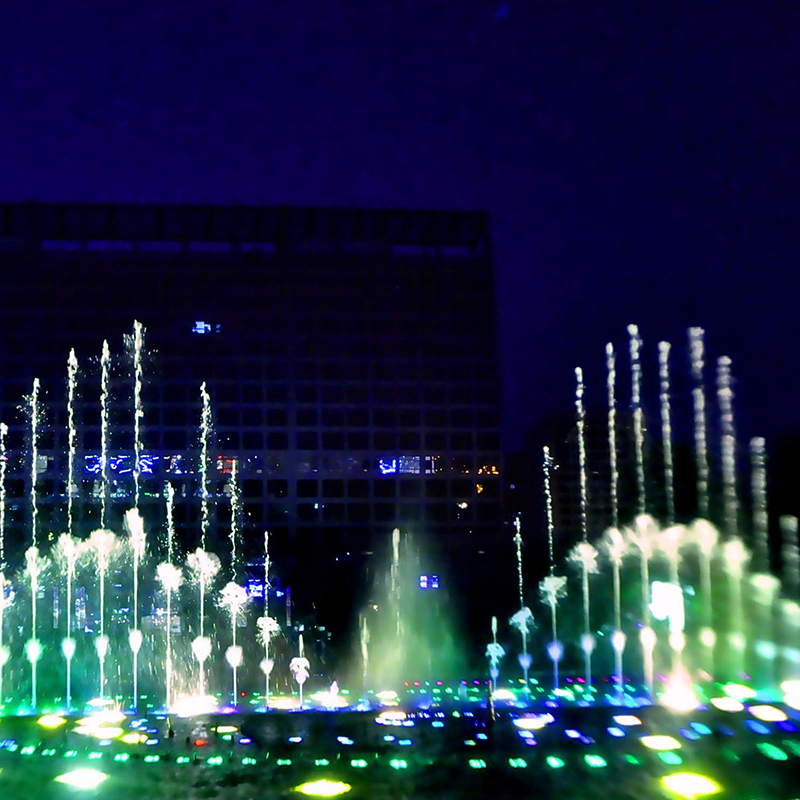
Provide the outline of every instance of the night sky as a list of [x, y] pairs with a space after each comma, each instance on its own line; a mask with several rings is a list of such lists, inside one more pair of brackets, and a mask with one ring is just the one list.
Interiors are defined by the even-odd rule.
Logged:
[[605, 340], [625, 345], [625, 324], [640, 322], [652, 381], [657, 339], [683, 343], [687, 325], [706, 325], [710, 351], [733, 357], [743, 432], [774, 437], [798, 428], [800, 386], [798, 249], [800, 94], [800, 5], [788, 2], [715, 2], [516, 0], [503, 5], [496, 0], [292, 2], [257, 0], [137, 2], [4, 3], [0, 36], [0, 199], [189, 202], [484, 208], [490, 212], [497, 269], [504, 382], [506, 447], [521, 447], [527, 428], [570, 406], [574, 365], [589, 366], [589, 395], [599, 397]]

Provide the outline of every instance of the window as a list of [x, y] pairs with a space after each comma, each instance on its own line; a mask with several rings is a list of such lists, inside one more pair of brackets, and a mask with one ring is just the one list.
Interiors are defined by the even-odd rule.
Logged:
[[287, 426], [287, 414], [286, 410], [282, 408], [278, 409], [272, 409], [272, 408], [267, 411], [267, 418], [269, 426]]
[[286, 480], [269, 480], [267, 483], [267, 493], [270, 498], [283, 498], [287, 497], [288, 487]]
[[323, 480], [323, 497], [330, 498], [339, 498], [344, 496], [344, 482], [341, 480]]
[[298, 432], [296, 435], [297, 448], [301, 450], [313, 450], [318, 448], [318, 435], [314, 432]]
[[297, 419], [297, 426], [307, 427], [316, 426], [318, 421], [318, 414], [316, 408], [301, 408], [296, 411]]
[[365, 480], [350, 480], [348, 483], [348, 493], [351, 498], [366, 498], [369, 494], [369, 482]]
[[242, 435], [242, 446], [244, 449], [259, 450], [263, 449], [264, 443], [264, 435], [259, 431], [244, 431]]
[[359, 433], [347, 433], [347, 447], [351, 450], [369, 450], [369, 435], [366, 433], [357, 432]]
[[344, 435], [340, 432], [327, 432], [322, 434], [322, 445], [324, 450], [340, 450], [344, 449]]
[[303, 498], [310, 498], [318, 496], [318, 484], [316, 480], [302, 479], [297, 482], [297, 496]]
[[267, 438], [267, 449], [272, 450], [287, 450], [288, 446], [288, 435], [283, 432], [269, 432]]

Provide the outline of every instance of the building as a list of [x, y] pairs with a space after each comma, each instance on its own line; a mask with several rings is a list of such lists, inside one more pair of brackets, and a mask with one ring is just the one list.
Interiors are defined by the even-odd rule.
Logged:
[[[69, 448], [67, 409], [67, 355], [74, 346], [79, 364], [75, 410], [76, 445], [73, 508], [75, 531], [83, 536], [101, 523], [101, 496], [106, 485], [110, 526], [120, 530], [122, 512], [132, 504], [134, 455], [133, 361], [122, 340], [137, 319], [144, 325], [141, 509], [150, 527], [164, 528], [166, 481], [176, 488], [175, 526], [185, 549], [200, 544], [201, 508], [200, 452], [201, 382], [206, 381], [215, 420], [208, 457], [212, 548], [224, 552], [231, 521], [231, 474], [235, 463], [241, 494], [241, 527], [246, 558], [259, 555], [265, 528], [271, 532], [272, 552], [288, 574], [311, 561], [323, 566], [351, 559], [353, 571], [382, 546], [394, 526], [425, 533], [433, 548], [468, 559], [492, 546], [501, 527], [498, 352], [495, 293], [487, 216], [471, 212], [120, 205], [8, 204], [0, 206], [0, 418], [8, 425], [5, 535], [10, 548], [31, 541], [31, 425], [19, 408], [37, 376], [41, 382], [36, 495], [38, 542], [67, 529]], [[108, 485], [101, 478], [100, 352], [104, 338], [110, 343], [111, 363], [108, 398]]]

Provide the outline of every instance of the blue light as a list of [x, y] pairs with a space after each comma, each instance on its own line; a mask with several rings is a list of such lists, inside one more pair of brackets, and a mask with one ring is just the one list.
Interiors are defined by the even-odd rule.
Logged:
[[428, 575], [420, 575], [419, 580], [419, 587], [424, 590], [428, 589]]
[[761, 723], [754, 720], [746, 720], [745, 723], [750, 730], [757, 734], [766, 735], [770, 733], [770, 729], [765, 725]]
[[395, 474], [397, 471], [397, 459], [393, 459], [390, 461], [386, 461], [383, 459], [379, 459], [378, 465], [380, 472], [384, 475], [391, 474]]
[[607, 728], [607, 731], [611, 736], [619, 738], [623, 737], [627, 734], [620, 728], [615, 726], [611, 726]]

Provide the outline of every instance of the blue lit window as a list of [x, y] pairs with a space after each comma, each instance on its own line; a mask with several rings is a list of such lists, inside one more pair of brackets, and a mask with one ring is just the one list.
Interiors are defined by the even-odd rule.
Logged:
[[420, 588], [426, 590], [429, 588], [428, 577], [427, 575], [420, 575], [419, 580], [419, 584]]
[[213, 332], [218, 334], [221, 333], [221, 325], [209, 323], [201, 320], [197, 320], [191, 330], [192, 333], [199, 334], [209, 334]]

